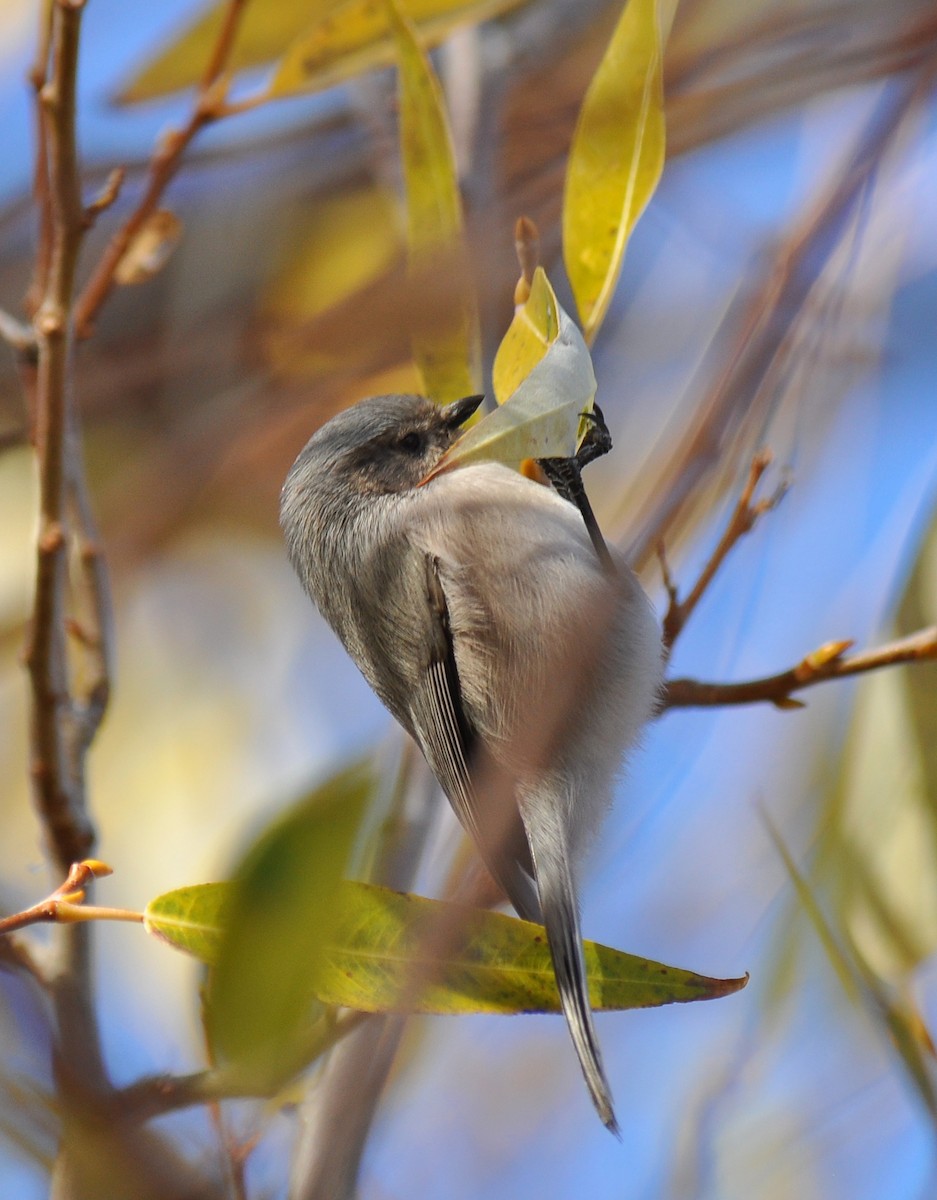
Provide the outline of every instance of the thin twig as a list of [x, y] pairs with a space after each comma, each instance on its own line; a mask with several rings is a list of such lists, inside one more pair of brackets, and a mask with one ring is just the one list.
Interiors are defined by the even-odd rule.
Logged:
[[32, 279], [24, 300], [24, 307], [30, 317], [34, 316], [45, 293], [51, 261], [53, 237], [46, 124], [41, 99], [42, 91], [47, 81], [52, 37], [53, 10], [56, 0], [42, 0], [36, 55], [27, 77], [35, 99], [32, 109], [34, 126], [35, 152], [33, 171], [33, 192], [38, 218], [37, 254]]
[[777, 506], [788, 489], [788, 483], [784, 480], [772, 495], [753, 503], [754, 494], [762, 477], [772, 460], [771, 450], [763, 449], [756, 454], [751, 464], [747, 481], [740, 495], [723, 535], [702, 570], [695, 584], [683, 601], [679, 601], [677, 590], [667, 564], [663, 543], [658, 544], [658, 553], [665, 585], [669, 599], [669, 606], [663, 622], [663, 644], [668, 653], [720, 568], [735, 545], [751, 530], [762, 515]]
[[84, 904], [87, 889], [94, 879], [111, 874], [111, 869], [105, 864], [95, 860], [85, 860], [72, 865], [65, 881], [43, 900], [27, 909], [0, 919], [0, 942], [13, 932], [32, 925], [43, 923], [71, 924], [95, 920], [113, 920], [140, 923], [144, 922], [144, 915], [138, 912], [110, 907], [93, 906]]
[[110, 172], [103, 187], [97, 197], [85, 208], [85, 228], [91, 228], [99, 216], [115, 203], [119, 195], [125, 180], [126, 173], [124, 167], [117, 167]]
[[806, 657], [794, 667], [774, 675], [739, 683], [712, 683], [691, 679], [673, 679], [666, 682], [660, 712], [679, 707], [724, 706], [769, 702], [780, 708], [803, 708], [803, 702], [794, 699], [794, 693], [823, 682], [855, 675], [894, 665], [937, 660], [937, 626], [933, 626], [870, 651], [848, 656], [844, 652], [853, 644], [849, 642], [829, 643]]
[[95, 317], [114, 287], [117, 268], [133, 242], [160, 205], [165, 189], [180, 168], [184, 152], [200, 131], [222, 115], [227, 85], [224, 75], [246, 0], [229, 0], [221, 29], [201, 82], [191, 114], [183, 127], [165, 133], [151, 160], [146, 185], [136, 207], [112, 238], [76, 302], [75, 317], [77, 336], [84, 339], [90, 335]]

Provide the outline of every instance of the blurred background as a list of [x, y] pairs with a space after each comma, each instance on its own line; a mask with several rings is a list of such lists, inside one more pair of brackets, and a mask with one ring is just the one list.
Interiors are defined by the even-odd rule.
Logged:
[[[807, 708], [671, 711], [648, 730], [584, 877], [585, 936], [708, 975], [752, 974], [748, 989], [722, 1001], [597, 1018], [624, 1139], [619, 1145], [594, 1118], [561, 1017], [419, 1019], [410, 1023], [363, 1156], [360, 1194], [368, 1199], [503, 1197], [921, 1200], [936, 1193], [937, 1095], [928, 1030], [937, 1016], [937, 667], [926, 664], [805, 692]], [[586, 477], [603, 529], [631, 552], [660, 614], [666, 601], [653, 546], [661, 536], [684, 591], [714, 545], [759, 445], [775, 452], [767, 493], [787, 474], [793, 489], [734, 553], [677, 645], [671, 673], [722, 682], [781, 671], [830, 639], [874, 645], [936, 620], [937, 340], [936, 14], [931, 1], [683, 0], [667, 52], [668, 160], [661, 186], [633, 238], [615, 300], [594, 348], [599, 394], [616, 446]], [[373, 752], [393, 766], [401, 736], [303, 595], [287, 564], [276, 522], [279, 484], [305, 440], [331, 412], [369, 393], [417, 387], [409, 355], [402, 207], [392, 72], [380, 68], [225, 120], [200, 134], [165, 199], [177, 220], [171, 257], [152, 280], [116, 291], [79, 354], [76, 378], [92, 486], [117, 598], [118, 667], [113, 705], [92, 755], [90, 783], [101, 857], [116, 869], [101, 902], [141, 909], [157, 892], [224, 876], [238, 851], [273, 815], [351, 757]], [[453, 123], [482, 319], [486, 371], [512, 313], [515, 219], [527, 214], [540, 226], [543, 260], [571, 312], [558, 252], [564, 162], [580, 101], [620, 9], [597, 0], [532, 0], [451, 30], [435, 55]], [[155, 138], [186, 118], [193, 97], [161, 58], [199, 15], [188, 0], [145, 6], [89, 0], [82, 35], [80, 134], [89, 194], [117, 163], [129, 168], [123, 196], [88, 238], [84, 274], [138, 195]], [[35, 482], [15, 361], [0, 350], [0, 904], [12, 912], [49, 890], [27, 788], [27, 685], [19, 658], [31, 595]], [[128, 925], [99, 927], [98, 991], [108, 1059], [117, 1081], [201, 1064], [196, 966]], [[0, 1193], [26, 1200], [45, 1196], [55, 1145], [46, 1021], [23, 982], [0, 973]], [[0, 0], [0, 305], [17, 312], [32, 267], [31, 110], [24, 77], [33, 49], [34, 3]], [[264, 1136], [247, 1163], [251, 1196], [285, 1196], [284, 1157], [300, 1121], [290, 1108], [263, 1116]], [[190, 1154], [217, 1154], [207, 1117], [195, 1111], [170, 1122]], [[432, 849], [443, 867], [459, 836], [440, 799]], [[292, 36], [285, 34], [238, 78], [247, 97]], [[260, 1120], [250, 1105], [236, 1115], [246, 1137]]]

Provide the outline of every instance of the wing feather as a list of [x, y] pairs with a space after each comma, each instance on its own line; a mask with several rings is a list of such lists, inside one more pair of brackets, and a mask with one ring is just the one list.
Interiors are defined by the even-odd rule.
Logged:
[[[411, 700], [410, 714], [413, 730], [433, 771], [446, 794], [461, 824], [472, 836], [486, 864], [523, 918], [537, 921], [541, 920], [532, 857], [518, 808], [505, 820], [503, 815], [491, 814], [487, 818], [472, 779], [472, 768], [477, 762], [480, 741], [464, 708], [447, 601], [436, 556], [426, 554], [425, 559], [429, 657]], [[501, 835], [492, 839], [492, 828]]]

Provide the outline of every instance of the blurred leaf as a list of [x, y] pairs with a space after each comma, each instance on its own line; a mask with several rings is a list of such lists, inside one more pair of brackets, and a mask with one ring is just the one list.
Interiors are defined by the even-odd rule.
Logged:
[[628, 238], [657, 186], [665, 158], [665, 123], [663, 107], [662, 44], [658, 0], [629, 0], [583, 101], [569, 156], [563, 206], [563, 237], [564, 259], [587, 341], [591, 342], [603, 320], [620, 272]]
[[516, 307], [513, 319], [496, 353], [492, 373], [493, 390], [498, 403], [503, 404], [546, 353], [549, 347], [559, 336], [559, 305], [552, 287], [543, 269], [539, 267], [535, 271], [526, 301]]
[[[347, 0], [335, 13], [317, 22], [311, 20], [278, 65], [267, 90], [268, 98], [275, 98], [299, 92], [327, 87], [370, 69], [389, 65], [394, 61], [395, 48], [385, 5], [371, 0]], [[423, 45], [434, 47], [462, 24], [480, 22], [520, 5], [524, 0], [402, 0], [399, 7], [405, 17], [416, 25]]]
[[369, 183], [338, 195], [325, 197], [310, 204], [265, 295], [262, 307], [263, 315], [271, 330], [266, 339], [271, 365], [292, 375], [312, 375], [335, 367], [361, 344], [348, 347], [343, 340], [326, 343], [315, 349], [291, 345], [291, 329], [309, 328], [316, 319], [338, 306], [351, 303], [401, 263], [404, 245], [397, 198], [386, 188]]
[[[315, 980], [316, 996], [324, 1003], [375, 1012], [400, 1011], [441, 1014], [559, 1012], [559, 1004], [552, 964], [543, 927], [510, 916], [401, 893], [373, 885], [345, 881], [340, 887], [339, 917], [328, 940], [324, 965]], [[748, 979], [714, 979], [633, 956], [592, 942], [584, 943], [592, 1004], [599, 1010], [617, 1010], [716, 998], [743, 988]], [[216, 884], [184, 889], [157, 899], [148, 909], [147, 929], [208, 963], [216, 960], [221, 933], [217, 915], [225, 913], [232, 884]], [[187, 921], [153, 919], [153, 909], [174, 911], [180, 894]], [[206, 900], [201, 911], [187, 907], [189, 893], [203, 893]], [[198, 924], [198, 937], [191, 936], [190, 923]]]
[[414, 354], [422, 375], [426, 394], [443, 404], [477, 392], [479, 349], [478, 319], [469, 272], [452, 268], [463, 261], [462, 214], [455, 159], [441, 88], [428, 58], [418, 42], [412, 26], [393, 0], [386, 0], [398, 54], [398, 90], [401, 150], [407, 197], [408, 235], [411, 264], [419, 272], [432, 269], [433, 264], [450, 271], [451, 299], [444, 327], [428, 332], [415, 325], [413, 333]]
[[[517, 468], [526, 458], [567, 457], [574, 456], [583, 434], [583, 415], [592, 409], [596, 387], [590, 354], [578, 328], [561, 307], [555, 305], [559, 323], [558, 334], [506, 400], [458, 439], [440, 462], [432, 475], [472, 462], [494, 460]], [[537, 322], [531, 322], [533, 336], [519, 335], [501, 361], [500, 380], [513, 381], [538, 353], [538, 328], [551, 331], [552, 309], [547, 305]], [[525, 310], [536, 297], [538, 310], [544, 294], [538, 286], [539, 267]]]
[[[116, 98], [118, 103], [135, 103], [166, 95], [197, 84], [202, 78], [230, 8], [230, 0], [219, 0], [161, 49], [121, 91]], [[276, 3], [249, 3], [244, 7], [230, 60], [230, 69], [234, 72], [272, 62], [282, 55], [294, 40], [315, 22], [341, 6], [344, 0], [277, 0]]]
[[[841, 920], [875, 971], [885, 978], [901, 977], [927, 958], [937, 946], [937, 818], [926, 764], [931, 747], [919, 738], [913, 705], [915, 683], [934, 672], [929, 663], [879, 673], [863, 682], [845, 748], [829, 864], [839, 891]], [[919, 700], [925, 708], [932, 700], [925, 694]]]
[[800, 870], [780, 833], [767, 813], [763, 811], [762, 818], [771, 839], [783, 863], [798, 896], [812, 924], [830, 963], [839, 978], [844, 989], [853, 1001], [860, 996], [860, 985], [855, 966], [845, 951], [822, 910], [809, 881]]
[[206, 1028], [213, 1047], [222, 1058], [249, 1066], [262, 1064], [274, 1070], [288, 1060], [300, 1032], [308, 1023], [323, 966], [323, 951], [334, 933], [338, 890], [374, 781], [368, 770], [356, 766], [331, 779], [262, 835], [238, 868], [229, 901], [220, 900], [225, 921], [209, 986], [206, 1010]]
[[115, 280], [122, 285], [135, 285], [147, 282], [164, 267], [182, 235], [183, 227], [179, 218], [170, 210], [162, 209], [155, 212], [148, 218], [121, 257], [115, 270]]
[[[937, 805], [933, 802], [937, 794], [937, 664], [922, 663], [901, 672], [910, 719], [909, 723], [915, 736], [921, 779], [921, 795], [925, 800], [925, 813], [928, 820], [927, 834], [937, 857]], [[925, 538], [899, 608], [896, 632], [900, 635], [910, 634], [937, 621], [937, 517], [932, 516], [929, 530]]]
[[937, 1066], [934, 1055], [934, 1046], [929, 1031], [918, 1010], [894, 1000], [886, 994], [879, 983], [873, 994], [892, 1041], [910, 1080], [931, 1116], [932, 1120], [937, 1120]]

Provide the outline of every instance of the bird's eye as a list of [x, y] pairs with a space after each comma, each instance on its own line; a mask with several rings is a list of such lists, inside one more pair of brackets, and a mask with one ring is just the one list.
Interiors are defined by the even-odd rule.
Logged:
[[424, 440], [421, 434], [412, 431], [403, 435], [399, 440], [398, 444], [401, 449], [409, 454], [416, 454], [421, 453], [424, 448]]

